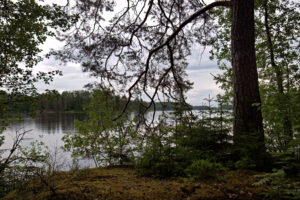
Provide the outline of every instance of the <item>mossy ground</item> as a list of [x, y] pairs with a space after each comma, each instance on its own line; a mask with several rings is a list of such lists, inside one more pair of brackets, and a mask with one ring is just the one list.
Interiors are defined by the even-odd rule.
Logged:
[[266, 186], [257, 187], [251, 186], [256, 180], [254, 176], [255, 172], [247, 171], [231, 171], [219, 175], [217, 179], [211, 180], [192, 181], [181, 178], [163, 179], [158, 179], [138, 176], [134, 168], [116, 167], [114, 168], [103, 168], [85, 169], [76, 171], [64, 172], [59, 172], [52, 176], [46, 176], [40, 177], [25, 184], [23, 188], [12, 192], [5, 197], [4, 200], [54, 200], [146, 200], [179, 200], [183, 199], [190, 200], [203, 199], [207, 200], [212, 199], [216, 200], [223, 199], [240, 199], [244, 200], [261, 199], [261, 192], [266, 191]]

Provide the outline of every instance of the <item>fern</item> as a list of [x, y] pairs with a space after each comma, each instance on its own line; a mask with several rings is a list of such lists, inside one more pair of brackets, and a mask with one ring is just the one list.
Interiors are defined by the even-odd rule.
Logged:
[[285, 173], [283, 169], [270, 173], [269, 173], [261, 175], [257, 175], [254, 177], [259, 178], [261, 178], [256, 182], [252, 184], [253, 186], [258, 187], [267, 184], [271, 185], [270, 186], [268, 190], [268, 191], [263, 193], [265, 199], [276, 199], [289, 200], [300, 199], [300, 182], [292, 179], [287, 179], [289, 178], [285, 177]]
[[258, 187], [266, 184], [272, 180], [274, 178], [278, 177], [283, 178], [285, 174], [284, 172], [285, 171], [281, 169], [281, 170], [276, 171], [272, 173], [267, 173], [263, 175], [258, 175], [254, 176], [257, 178], [261, 178], [260, 180], [252, 184], [253, 186]]
[[254, 183], [252, 185], [256, 187], [260, 187], [260, 186], [264, 185], [272, 180], [272, 177], [271, 176], [267, 176]]

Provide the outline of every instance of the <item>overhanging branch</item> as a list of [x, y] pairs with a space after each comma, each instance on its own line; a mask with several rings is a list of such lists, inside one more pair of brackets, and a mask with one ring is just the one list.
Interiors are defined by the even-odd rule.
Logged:
[[173, 40], [184, 27], [198, 17], [208, 11], [216, 7], [222, 7], [220, 6], [227, 7], [231, 7], [232, 4], [231, 1], [216, 1], [218, 2], [214, 2], [202, 8], [193, 14], [188, 18], [181, 24], [180, 25], [167, 39], [164, 43], [152, 50], [151, 52], [155, 52], [159, 50], [163, 47], [167, 45], [171, 40]]
[[[132, 91], [135, 86], [139, 83], [143, 76], [145, 76], [145, 80], [147, 80], [146, 77], [148, 71], [150, 66], [150, 61], [153, 55], [158, 51], [169, 44], [179, 33], [185, 26], [194, 20], [201, 15], [212, 9], [216, 7], [231, 7], [232, 5], [231, 1], [216, 1], [200, 9], [193, 14], [180, 24], [176, 30], [167, 38], [165, 42], [151, 50], [149, 52], [146, 62], [145, 70], [141, 72], [141, 73], [134, 82], [128, 90], [128, 92], [129, 96], [125, 106], [123, 109], [122, 113], [113, 120], [115, 120], [121, 117], [125, 112], [131, 100], [132, 96]], [[149, 9], [148, 12], [150, 12]]]

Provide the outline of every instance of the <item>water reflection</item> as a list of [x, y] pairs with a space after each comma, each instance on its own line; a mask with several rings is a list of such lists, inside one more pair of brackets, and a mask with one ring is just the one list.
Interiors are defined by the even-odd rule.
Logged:
[[[86, 117], [86, 115], [82, 113], [43, 113], [39, 114], [34, 118], [27, 117], [21, 122], [12, 122], [9, 127], [5, 130], [4, 135], [6, 136], [4, 145], [0, 147], [2, 149], [9, 149], [12, 145], [14, 136], [17, 131], [23, 131], [32, 130], [26, 136], [27, 139], [23, 141], [22, 146], [28, 146], [31, 142], [35, 140], [42, 141], [47, 146], [51, 154], [54, 150], [63, 146], [64, 144], [61, 138], [67, 133], [74, 133], [76, 130], [74, 126], [75, 124], [75, 120], [84, 120]], [[66, 152], [60, 151], [61, 160], [67, 163], [66, 164], [65, 171], [69, 168], [72, 162], [72, 160], [70, 152]], [[85, 159], [79, 161], [80, 167], [94, 167], [94, 164], [92, 160]], [[153, 116], [153, 112], [148, 112], [145, 117], [151, 121]], [[155, 113], [154, 120], [156, 121], [162, 113], [160, 110]]]
[[45, 133], [50, 134], [56, 134], [61, 132], [70, 131], [75, 131], [74, 125], [74, 121], [77, 120], [83, 120], [85, 117], [85, 115], [81, 113], [44, 113], [36, 116], [35, 120], [34, 118], [34, 122], [35, 124], [37, 129], [40, 130]]
[[[42, 141], [48, 147], [50, 155], [55, 149], [62, 147], [64, 144], [62, 138], [66, 132], [76, 132], [74, 125], [75, 120], [83, 120], [85, 117], [85, 115], [81, 113], [43, 113], [38, 115], [34, 118], [26, 117], [20, 122], [11, 122], [9, 126], [4, 132], [5, 138], [5, 142], [0, 148], [1, 149], [9, 149], [13, 146], [13, 141], [17, 132], [22, 133], [20, 132], [32, 130], [26, 134], [25, 139], [21, 144], [23, 146], [29, 146], [32, 141]], [[66, 167], [63, 169], [67, 169], [72, 161], [70, 153], [60, 151], [62, 159], [66, 162]], [[91, 166], [89, 161], [85, 162], [81, 161], [81, 167], [86, 167]]]

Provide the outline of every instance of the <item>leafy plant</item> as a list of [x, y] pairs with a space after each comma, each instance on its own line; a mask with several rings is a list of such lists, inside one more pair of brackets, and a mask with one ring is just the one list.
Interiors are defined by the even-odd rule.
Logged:
[[300, 198], [300, 180], [296, 179], [287, 178], [284, 169], [279, 169], [281, 170], [276, 170], [275, 169], [273, 173], [267, 173], [263, 175], [256, 175], [256, 178], [260, 178], [257, 182], [253, 183], [253, 186], [257, 186], [256, 187], [268, 184], [269, 186], [267, 191], [263, 193], [264, 197], [264, 199], [277, 200], [290, 200], [295, 199], [295, 200]]
[[223, 140], [226, 133], [224, 128], [223, 133], [220, 138], [219, 126], [210, 126], [210, 121], [201, 121], [202, 126], [199, 126], [199, 121], [192, 116], [180, 113], [178, 112], [181, 110], [175, 110], [176, 114], [175, 121], [175, 125], [170, 123], [166, 119], [162, 118], [152, 132], [150, 132], [144, 150], [138, 163], [139, 172], [144, 175], [149, 175], [159, 177], [182, 176], [186, 176], [185, 169], [188, 168], [195, 160], [222, 160], [225, 158], [227, 147], [227, 142]]
[[254, 169], [256, 166], [252, 160], [247, 157], [243, 157], [242, 159], [235, 162], [235, 168], [238, 169]]
[[136, 135], [133, 121], [129, 120], [124, 114], [121, 118], [115, 121], [113, 119], [117, 116], [118, 112], [116, 108], [115, 102], [112, 101], [111, 95], [108, 91], [104, 92], [96, 91], [90, 103], [86, 105], [84, 109], [88, 116], [87, 120], [81, 121], [75, 121], [75, 126], [78, 132], [66, 134], [62, 139], [65, 143], [64, 148], [67, 151], [71, 151], [74, 158], [88, 158], [93, 159], [96, 166], [105, 165], [109, 165], [124, 164], [132, 161], [133, 157], [134, 142]]
[[218, 172], [227, 170], [221, 165], [223, 164], [220, 163], [212, 162], [208, 160], [196, 160], [189, 166], [184, 170], [185, 174], [189, 177], [192, 177], [196, 179], [205, 179], [214, 178], [216, 177]]
[[10, 148], [10, 153], [6, 156], [2, 156], [0, 162], [0, 197], [8, 193], [9, 191], [22, 188], [26, 186], [24, 183], [32, 179], [43, 170], [43, 166], [46, 162], [49, 155], [46, 151], [47, 149], [43, 143], [37, 141], [31, 142], [29, 146], [24, 147], [20, 146], [20, 142], [24, 141], [24, 136], [27, 132], [26, 131], [21, 133], [17, 133], [17, 135], [12, 148]]

